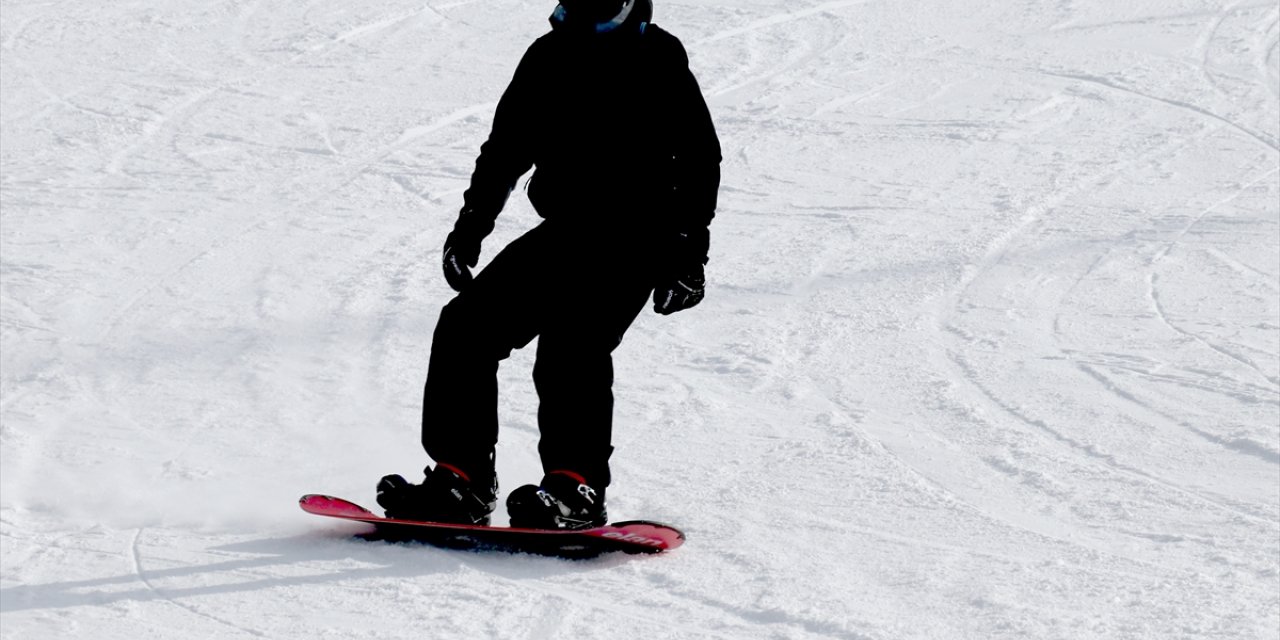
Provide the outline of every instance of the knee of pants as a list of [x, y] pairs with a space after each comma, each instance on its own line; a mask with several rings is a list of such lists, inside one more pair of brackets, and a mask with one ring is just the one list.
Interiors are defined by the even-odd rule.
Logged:
[[482, 315], [476, 312], [475, 306], [467, 303], [463, 298], [456, 297], [442, 308], [433, 336], [433, 349], [453, 351], [473, 351], [485, 347]]
[[500, 312], [482, 307], [460, 295], [445, 305], [441, 312], [433, 337], [433, 350], [484, 360], [501, 360], [507, 358], [513, 349], [522, 348], [533, 339], [533, 329], [503, 316]]
[[598, 385], [611, 386], [613, 382], [613, 368], [611, 355], [607, 352], [597, 353], [589, 353], [578, 350], [569, 349], [562, 352], [550, 351], [540, 348], [534, 365], [533, 376], [536, 387], [541, 390], [553, 389], [568, 385], [577, 387]]
[[444, 330], [455, 332], [474, 328], [477, 321], [484, 315], [479, 306], [469, 297], [457, 295], [442, 307], [437, 326], [437, 331]]

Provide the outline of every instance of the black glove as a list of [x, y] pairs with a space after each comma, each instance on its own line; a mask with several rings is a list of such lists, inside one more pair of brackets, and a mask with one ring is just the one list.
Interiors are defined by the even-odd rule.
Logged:
[[705, 277], [702, 265], [698, 265], [682, 275], [665, 279], [656, 287], [653, 294], [654, 309], [658, 314], [667, 315], [696, 306], [705, 296]]
[[701, 302], [705, 294], [705, 282], [704, 267], [706, 263], [709, 244], [709, 231], [705, 228], [699, 228], [692, 231], [683, 231], [673, 234], [662, 248], [666, 264], [658, 279], [653, 296], [655, 312], [666, 315], [690, 308]]
[[452, 232], [446, 240], [443, 257], [443, 268], [445, 277], [450, 287], [456, 291], [460, 292], [474, 279], [469, 268], [477, 266], [480, 248], [479, 243], [471, 243], [463, 239], [456, 239]]
[[443, 254], [443, 269], [446, 280], [451, 288], [460, 293], [472, 280], [471, 268], [477, 265], [480, 254], [482, 240], [494, 227], [493, 217], [485, 217], [468, 207], [464, 207], [453, 230], [446, 238]]

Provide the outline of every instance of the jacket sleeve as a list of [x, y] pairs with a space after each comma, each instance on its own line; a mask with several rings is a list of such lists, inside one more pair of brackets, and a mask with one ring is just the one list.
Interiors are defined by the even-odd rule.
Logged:
[[482, 144], [468, 188], [464, 193], [463, 211], [455, 228], [465, 227], [473, 234], [483, 237], [492, 230], [496, 218], [504, 207], [520, 176], [527, 172], [533, 164], [530, 140], [531, 128], [530, 114], [534, 111], [532, 103], [536, 81], [535, 76], [538, 65], [538, 46], [536, 42], [526, 52], [516, 70], [513, 78], [498, 102], [491, 131], [486, 142]]
[[720, 179], [721, 148], [710, 113], [697, 81], [689, 68], [687, 53], [681, 45], [677, 44], [677, 69], [673, 97], [677, 106], [673, 156], [673, 203], [676, 216], [675, 225], [677, 233], [685, 237], [684, 259], [695, 260], [700, 264], [706, 264], [709, 244], [709, 226], [715, 213]]

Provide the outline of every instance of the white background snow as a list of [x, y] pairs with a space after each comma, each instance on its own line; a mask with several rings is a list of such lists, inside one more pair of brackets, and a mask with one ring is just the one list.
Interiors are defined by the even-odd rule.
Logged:
[[[417, 445], [421, 387], [438, 309], [451, 297], [437, 265], [496, 100], [554, 3], [514, 0], [0, 2], [0, 205], [2, 638], [271, 638], [1139, 638], [1277, 639], [1280, 629], [1280, 8], [1274, 0], [836, 0], [658, 0], [655, 21], [684, 40], [719, 129], [726, 159], [705, 304], [672, 318], [643, 314], [618, 352], [614, 517], [667, 520], [688, 530], [688, 544], [667, 556], [574, 561], [352, 541], [354, 526], [303, 514], [294, 503], [303, 492], [333, 493], [373, 506], [373, 483], [386, 472], [417, 477], [427, 460]], [[499, 471], [506, 491], [538, 477], [531, 348], [503, 364]], [[486, 246], [486, 257], [538, 220], [518, 194]]]

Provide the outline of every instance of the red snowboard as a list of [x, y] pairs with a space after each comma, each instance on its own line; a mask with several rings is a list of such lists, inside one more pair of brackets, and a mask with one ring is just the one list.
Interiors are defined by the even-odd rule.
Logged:
[[308, 513], [374, 524], [376, 535], [364, 537], [391, 540], [414, 540], [454, 548], [492, 548], [518, 552], [526, 552], [575, 557], [588, 557], [611, 551], [622, 551], [628, 553], [657, 553], [678, 547], [684, 542], [684, 534], [676, 528], [660, 523], [644, 521], [620, 522], [586, 530], [568, 531], [485, 526], [428, 522], [385, 518], [347, 500], [318, 494], [307, 494], [300, 499], [300, 507]]

